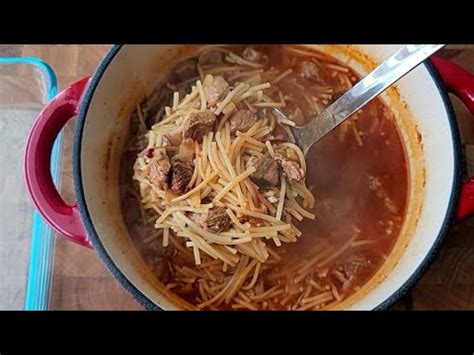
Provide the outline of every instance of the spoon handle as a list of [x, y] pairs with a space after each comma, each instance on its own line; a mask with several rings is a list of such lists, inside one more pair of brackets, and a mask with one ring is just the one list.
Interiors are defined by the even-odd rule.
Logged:
[[354, 86], [346, 92], [307, 124], [299, 129], [294, 130], [295, 137], [305, 154], [313, 144], [363, 106], [409, 72], [434, 53], [440, 49], [445, 45], [405, 45], [396, 52]]

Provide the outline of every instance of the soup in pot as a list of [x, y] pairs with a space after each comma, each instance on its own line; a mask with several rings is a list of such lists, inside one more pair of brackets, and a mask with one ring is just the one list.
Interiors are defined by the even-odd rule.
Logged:
[[[312, 147], [305, 158], [299, 148], [289, 140], [286, 133], [291, 126], [302, 126], [359, 80], [356, 72], [333, 57], [303, 46], [277, 46], [242, 46], [206, 47], [176, 65], [168, 79], [139, 104], [130, 119], [130, 139], [124, 151], [121, 166], [121, 198], [125, 223], [141, 254], [161, 282], [170, 290], [197, 309], [262, 310], [317, 310], [335, 306], [366, 284], [382, 265], [392, 249], [399, 235], [407, 208], [408, 192], [407, 157], [393, 114], [380, 98], [376, 98]], [[281, 119], [273, 113], [276, 107], [288, 117]]]

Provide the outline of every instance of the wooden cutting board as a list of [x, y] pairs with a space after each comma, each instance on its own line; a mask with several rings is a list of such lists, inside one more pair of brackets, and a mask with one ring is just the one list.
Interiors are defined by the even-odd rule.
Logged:
[[[474, 217], [452, 227], [440, 252], [427, 272], [406, 297], [393, 306], [393, 309], [442, 310], [451, 309], [474, 309]], [[56, 242], [50, 309], [99, 309], [134, 310], [143, 309], [121, 287], [109, 273], [93, 250], [88, 250], [66, 241], [59, 237]], [[61, 88], [93, 72], [108, 46], [62, 45], [56, 46], [0, 46], [0, 55], [4, 51], [19, 53], [24, 56], [35, 56], [43, 59], [52, 65], [59, 77], [59, 84]], [[469, 161], [474, 161], [474, 122], [468, 110], [454, 97], [453, 104], [458, 118], [462, 139], [466, 146]], [[62, 194], [72, 202], [71, 151], [71, 140], [74, 124], [70, 123], [66, 128], [64, 140], [64, 149], [62, 187]], [[474, 73], [474, 45], [463, 46], [448, 46], [440, 55], [453, 61]], [[474, 168], [470, 172], [474, 176]]]

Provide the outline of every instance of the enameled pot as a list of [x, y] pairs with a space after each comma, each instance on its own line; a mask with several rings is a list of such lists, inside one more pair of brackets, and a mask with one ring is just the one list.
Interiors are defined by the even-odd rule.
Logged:
[[[29, 193], [35, 206], [46, 221], [57, 231], [69, 239], [86, 247], [93, 247], [116, 278], [147, 309], [189, 309], [190, 305], [179, 299], [164, 287], [147, 266], [135, 247], [124, 223], [120, 207], [118, 177], [119, 161], [128, 125], [128, 118], [137, 103], [165, 78], [175, 63], [194, 52], [193, 46], [175, 45], [126, 45], [113, 47], [104, 58], [93, 76], [76, 82], [58, 95], [41, 112], [30, 133], [25, 154], [25, 175]], [[409, 163], [410, 181], [408, 210], [400, 236], [393, 250], [382, 267], [368, 283], [337, 307], [344, 309], [383, 309], [393, 303], [418, 279], [429, 263], [453, 220], [465, 218], [474, 212], [474, 179], [462, 181], [459, 137], [456, 122], [448, 96], [448, 91], [457, 95], [474, 113], [474, 76], [450, 62], [435, 57], [419, 66], [382, 95], [393, 110], [404, 141]], [[69, 205], [64, 202], [53, 185], [49, 169], [50, 154], [55, 137], [69, 119], [78, 114], [74, 141], [73, 158], [74, 182], [77, 204]], [[338, 46], [324, 45], [317, 48], [346, 62], [363, 76], [396, 50], [397, 46], [376, 45], [362, 46]]]

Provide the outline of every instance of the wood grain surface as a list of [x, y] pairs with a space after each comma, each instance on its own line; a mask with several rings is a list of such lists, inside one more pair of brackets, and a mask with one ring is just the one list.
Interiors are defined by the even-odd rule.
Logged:
[[[474, 310], [474, 217], [452, 227], [439, 253], [426, 273], [404, 298], [391, 308], [395, 310], [413, 309], [418, 310], [456, 310], [467, 309]], [[95, 252], [75, 245], [58, 237], [55, 250], [54, 271], [50, 309], [101, 309], [132, 310], [143, 309], [121, 287], [108, 272]], [[40, 57], [50, 63], [58, 75], [61, 88], [93, 72], [108, 46], [63, 45], [59, 46], [0, 46], [0, 55], [11, 53]], [[71, 153], [71, 138], [74, 127], [72, 122], [65, 129], [62, 187], [62, 193], [68, 200], [72, 200]], [[468, 110], [454, 97], [452, 102], [457, 115], [463, 141], [466, 145], [466, 151], [474, 151], [470, 145], [474, 145], [474, 122]], [[447, 46], [440, 55], [457, 63], [474, 73], [474, 46]]]

